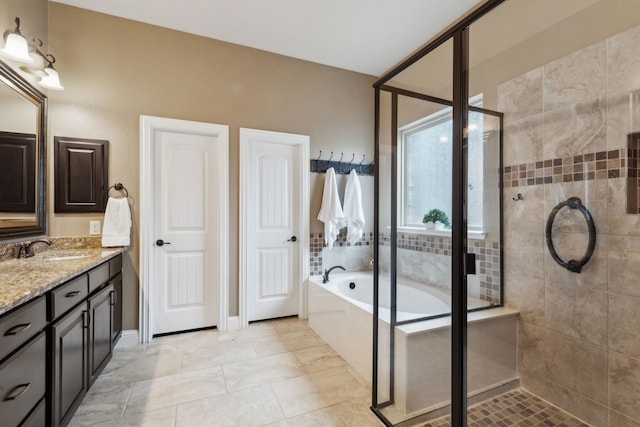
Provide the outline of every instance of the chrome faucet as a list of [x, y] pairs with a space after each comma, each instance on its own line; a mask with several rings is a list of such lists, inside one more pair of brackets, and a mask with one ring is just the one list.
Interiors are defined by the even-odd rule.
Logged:
[[334, 266], [327, 270], [325, 268], [325, 272], [323, 275], [323, 283], [325, 283], [329, 282], [329, 275], [331, 271], [337, 268], [339, 268], [343, 270], [343, 271], [347, 271], [346, 270], [344, 267], [337, 265], [338, 266]]
[[32, 257], [35, 255], [33, 249], [33, 245], [37, 243], [45, 243], [49, 246], [51, 245], [51, 241], [45, 238], [43, 238], [25, 242], [20, 243], [18, 254], [17, 258], [19, 259]]

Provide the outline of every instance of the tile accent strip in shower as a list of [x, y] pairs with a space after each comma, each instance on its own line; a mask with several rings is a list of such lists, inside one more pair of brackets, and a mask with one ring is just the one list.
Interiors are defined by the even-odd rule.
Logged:
[[[469, 244], [468, 251], [477, 255], [477, 259], [479, 263], [479, 269], [476, 273], [479, 275], [480, 289], [480, 299], [491, 302], [496, 304], [500, 303], [500, 250], [499, 243], [487, 240], [480, 240], [470, 239]], [[437, 236], [413, 233], [400, 232], [398, 235], [398, 248], [400, 249], [438, 255], [451, 256], [451, 239], [447, 236]], [[390, 246], [390, 233], [381, 233], [381, 242], [383, 246]]]
[[638, 177], [637, 150], [627, 149], [602, 151], [583, 154], [514, 165], [504, 167], [503, 175], [505, 188], [568, 182], [606, 179], [615, 178]]
[[[325, 246], [324, 241], [324, 233], [310, 233], [310, 275], [316, 275], [323, 274], [323, 261], [322, 250]], [[346, 229], [342, 229], [333, 245], [336, 247], [365, 246], [371, 246], [373, 243], [373, 233], [364, 233], [361, 239], [354, 244], [347, 242]]]

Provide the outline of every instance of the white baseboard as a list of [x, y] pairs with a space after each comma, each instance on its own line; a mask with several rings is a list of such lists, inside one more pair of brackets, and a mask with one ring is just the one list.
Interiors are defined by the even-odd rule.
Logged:
[[116, 345], [116, 348], [126, 347], [139, 344], [139, 330], [123, 330], [121, 336]]
[[227, 320], [227, 331], [241, 330], [241, 326], [240, 317], [238, 316], [229, 316]]

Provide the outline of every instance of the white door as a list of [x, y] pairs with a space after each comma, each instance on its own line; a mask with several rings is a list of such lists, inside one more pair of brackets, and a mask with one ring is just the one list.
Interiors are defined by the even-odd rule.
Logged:
[[303, 187], [307, 181], [304, 176], [306, 170], [303, 166], [304, 151], [308, 152], [308, 136], [244, 129], [240, 129], [241, 152], [244, 157], [243, 177], [246, 181], [243, 186], [244, 196], [244, 253], [245, 261], [243, 281], [246, 287], [246, 319], [250, 321], [296, 315], [300, 308], [299, 293], [302, 282], [301, 278], [302, 246], [307, 240], [303, 238], [304, 212], [301, 208]]
[[157, 129], [153, 137], [154, 165], [153, 177], [154, 211], [154, 223], [152, 236], [153, 246], [154, 281], [151, 285], [153, 298], [153, 334], [157, 334], [216, 326], [219, 318], [219, 290], [221, 285], [217, 271], [221, 268], [218, 242], [221, 238], [218, 225], [221, 219], [217, 207], [221, 198], [221, 186], [216, 172], [219, 154], [220, 136], [172, 129]]

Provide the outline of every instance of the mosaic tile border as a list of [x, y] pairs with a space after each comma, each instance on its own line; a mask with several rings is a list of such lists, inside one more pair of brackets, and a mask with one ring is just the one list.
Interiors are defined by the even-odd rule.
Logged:
[[[627, 209], [627, 213], [632, 214], [640, 213], [640, 161], [639, 163], [640, 155], [640, 132], [628, 134], [628, 148], [630, 169], [628, 179], [628, 183], [630, 191], [628, 191]], [[631, 191], [634, 187], [637, 191]]]
[[[323, 263], [322, 250], [325, 246], [324, 239], [324, 233], [310, 233], [309, 246], [310, 244], [310, 254], [309, 259], [310, 275], [316, 275], [323, 274]], [[347, 242], [346, 229], [342, 229], [335, 242], [334, 247], [366, 246], [373, 246], [373, 232], [364, 233], [361, 239], [354, 244]]]
[[[467, 416], [467, 422], [470, 427], [495, 426], [501, 427], [516, 426], [538, 426], [561, 427], [588, 427], [590, 426], [557, 407], [524, 390], [519, 390], [509, 392], [480, 403], [469, 408]], [[424, 424], [423, 427], [443, 427], [451, 425], [450, 415]]]
[[616, 178], [635, 178], [639, 177], [638, 168], [638, 149], [629, 148], [614, 150], [602, 151], [539, 161], [508, 166], [504, 167], [503, 178], [504, 188], [582, 181]]
[[500, 286], [501, 282], [500, 277], [500, 248], [498, 242], [471, 240], [468, 247], [468, 252], [476, 254], [477, 259], [479, 262], [479, 270], [476, 274], [479, 276], [480, 290], [480, 299], [486, 301], [496, 304], [500, 304], [501, 294]]
[[[500, 298], [501, 294], [500, 289], [500, 248], [499, 243], [486, 240], [477, 240], [469, 239], [468, 251], [477, 255], [479, 263], [479, 270], [477, 273], [479, 277], [480, 289], [480, 299], [486, 301], [496, 304], [500, 304]], [[398, 241], [398, 248], [407, 250], [447, 256], [451, 255], [451, 237], [406, 233], [400, 232], [397, 237]], [[391, 243], [391, 238], [390, 233], [381, 233], [381, 245], [389, 247]]]

